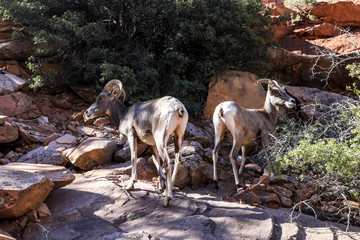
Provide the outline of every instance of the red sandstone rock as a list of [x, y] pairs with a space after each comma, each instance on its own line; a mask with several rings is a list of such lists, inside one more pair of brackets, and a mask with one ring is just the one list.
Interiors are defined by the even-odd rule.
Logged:
[[351, 1], [341, 1], [334, 3], [320, 2], [315, 6], [311, 9], [311, 14], [327, 22], [335, 23], [339, 26], [345, 27], [352, 26], [360, 27], [360, 5]]
[[257, 76], [253, 74], [248, 72], [234, 71], [224, 71], [212, 77], [210, 82], [209, 87], [206, 106], [204, 113], [205, 115], [212, 116], [213, 113], [217, 105], [224, 101], [234, 101], [242, 107], [247, 108], [262, 108], [264, 104], [265, 98], [265, 92], [261, 85], [257, 84]]

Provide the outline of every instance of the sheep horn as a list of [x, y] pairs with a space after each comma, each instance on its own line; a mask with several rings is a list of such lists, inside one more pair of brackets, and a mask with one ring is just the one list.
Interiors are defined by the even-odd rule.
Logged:
[[273, 80], [265, 78], [257, 80], [258, 85], [259, 84], [264, 83], [269, 84], [273, 84]]
[[105, 86], [103, 90], [103, 92], [106, 92], [114, 89], [115, 88], [119, 88], [119, 90], [116, 96], [116, 98], [119, 98], [122, 93], [124, 93], [124, 100], [122, 101], [125, 101], [126, 95], [124, 89], [123, 89], [121, 81], [116, 79], [112, 79], [114, 80], [109, 81]]

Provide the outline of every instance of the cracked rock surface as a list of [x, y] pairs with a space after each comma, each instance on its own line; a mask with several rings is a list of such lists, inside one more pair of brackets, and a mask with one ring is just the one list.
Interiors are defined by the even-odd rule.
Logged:
[[[290, 211], [285, 209], [275, 209], [257, 208], [242, 204], [222, 200], [210, 186], [200, 190], [193, 191], [189, 189], [174, 193], [174, 199], [170, 202], [170, 206], [166, 208], [162, 207], [163, 197], [150, 183], [139, 181], [135, 184], [135, 191], [125, 192], [121, 186], [105, 178], [112, 170], [107, 171], [103, 169], [97, 173], [86, 175], [76, 174], [76, 179], [72, 184], [52, 192], [45, 202], [53, 215], [42, 218], [40, 224], [29, 224], [25, 229], [23, 239], [116, 239], [309, 239], [316, 236], [316, 239], [360, 239], [360, 228], [351, 228], [348, 233], [343, 232], [346, 226], [317, 220], [310, 216], [302, 215], [291, 222], [288, 217]], [[126, 175], [121, 175], [125, 183], [127, 182]]]

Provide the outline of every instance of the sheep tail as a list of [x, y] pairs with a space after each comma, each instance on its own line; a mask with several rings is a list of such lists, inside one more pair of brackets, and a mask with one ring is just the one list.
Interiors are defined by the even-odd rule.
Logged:
[[176, 110], [177, 108], [178, 114], [180, 117], [183, 117], [184, 113], [184, 110], [182, 106], [181, 105], [177, 105]]
[[224, 112], [222, 108], [221, 107], [218, 113], [219, 118], [224, 122], [225, 122], [225, 118], [222, 116], [224, 116]]

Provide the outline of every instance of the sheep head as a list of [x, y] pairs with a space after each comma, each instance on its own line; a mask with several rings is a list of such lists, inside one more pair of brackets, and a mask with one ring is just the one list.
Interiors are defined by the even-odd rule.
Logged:
[[123, 101], [125, 101], [126, 94], [125, 93], [124, 89], [123, 89], [121, 81], [116, 79], [113, 79], [107, 83], [102, 91], [99, 95], [95, 102], [87, 109], [85, 114], [87, 118], [91, 119], [108, 114], [109, 116], [109, 114], [110, 109], [113, 103], [114, 105], [116, 101], [120, 101], [119, 98], [123, 92], [124, 96]]
[[263, 83], [264, 83], [268, 84], [268, 86], [267, 98], [270, 97], [270, 103], [274, 105], [275, 106], [285, 106], [288, 108], [292, 108], [296, 106], [295, 101], [293, 98], [291, 98], [285, 90], [277, 81], [269, 79], [261, 79], [257, 81], [258, 84]]

